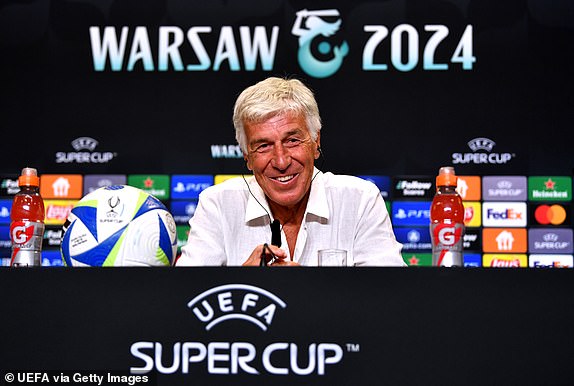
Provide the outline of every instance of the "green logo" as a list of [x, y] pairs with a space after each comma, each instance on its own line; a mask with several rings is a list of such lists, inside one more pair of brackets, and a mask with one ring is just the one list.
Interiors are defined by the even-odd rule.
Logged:
[[402, 255], [403, 259], [408, 266], [432, 266], [432, 253], [409, 253], [403, 252]]
[[168, 200], [170, 197], [170, 179], [169, 175], [161, 175], [141, 174], [136, 175], [128, 175], [127, 180], [127, 184], [140, 189], [162, 201]]
[[529, 201], [572, 201], [572, 178], [565, 176], [533, 176], [528, 178]]
[[180, 255], [181, 253], [181, 247], [182, 247], [187, 243], [189, 231], [190, 229], [189, 225], [177, 225], [176, 227], [177, 241], [177, 247], [178, 249], [177, 254]]

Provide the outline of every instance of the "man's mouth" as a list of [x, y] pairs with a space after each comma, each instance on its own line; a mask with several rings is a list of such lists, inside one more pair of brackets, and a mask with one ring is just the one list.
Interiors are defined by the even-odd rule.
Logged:
[[291, 175], [283, 176], [272, 178], [275, 180], [281, 182], [287, 182], [293, 179], [296, 175], [294, 174]]

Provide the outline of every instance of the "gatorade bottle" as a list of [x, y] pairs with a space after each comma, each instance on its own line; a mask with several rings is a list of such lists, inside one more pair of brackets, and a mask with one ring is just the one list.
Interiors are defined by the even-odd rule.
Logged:
[[41, 253], [44, 230], [45, 209], [43, 200], [39, 192], [39, 179], [36, 169], [32, 168], [24, 168], [18, 180], [20, 190], [15, 196], [13, 201], [10, 215], [11, 219], [10, 234], [12, 245], [12, 252], [10, 265], [14, 267], [25, 266], [41, 266]]
[[430, 229], [432, 244], [432, 262], [433, 266], [442, 266], [451, 267], [456, 266], [463, 267], [463, 238], [465, 230], [464, 219], [464, 208], [462, 200], [456, 190], [457, 184], [457, 178], [453, 167], [441, 167], [436, 178], [436, 193], [431, 204], [430, 217]]

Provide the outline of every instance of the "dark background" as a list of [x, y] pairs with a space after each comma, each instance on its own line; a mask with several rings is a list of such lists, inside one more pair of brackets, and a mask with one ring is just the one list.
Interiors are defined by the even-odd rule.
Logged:
[[[308, 357], [303, 349], [312, 343], [334, 343], [343, 347], [343, 359], [338, 364], [327, 365], [325, 376], [269, 375], [255, 359], [253, 364], [261, 374], [208, 375], [206, 362], [191, 365], [189, 374], [176, 373], [158, 376], [158, 385], [361, 385], [572, 385], [574, 380], [570, 365], [574, 354], [574, 327], [573, 270], [481, 268], [474, 269], [400, 268], [355, 268], [351, 269], [302, 267], [297, 269], [231, 267], [224, 269], [213, 267], [167, 269], [123, 267], [68, 270], [58, 267], [50, 269], [41, 268], [0, 270], [0, 281], [8, 296], [0, 296], [0, 306], [8, 317], [3, 320], [4, 333], [0, 337], [0, 386], [5, 371], [24, 370], [38, 371], [89, 370], [128, 371], [130, 367], [142, 367], [144, 363], [129, 352], [133, 342], [160, 342], [165, 350], [171, 350], [175, 342], [248, 342], [255, 346], [259, 355], [266, 346], [275, 342], [296, 343], [301, 354], [299, 366], [306, 367]], [[188, 302], [205, 291], [224, 284], [248, 284], [270, 292], [285, 302], [286, 308], [278, 308], [266, 332], [244, 320], [226, 320], [208, 331], [187, 306]], [[242, 296], [229, 289], [237, 313]], [[172, 363], [171, 352], [162, 354], [162, 365], [168, 368]], [[347, 342], [357, 346], [359, 351], [346, 351]], [[219, 316], [216, 300], [212, 298], [208, 300]], [[215, 367], [230, 367], [225, 361], [216, 361]], [[266, 298], [261, 295], [255, 308]], [[271, 357], [278, 361], [280, 353]], [[284, 360], [275, 364], [282, 367]]]
[[[0, 173], [16, 174], [25, 166], [34, 166], [42, 173], [153, 173], [228, 174], [245, 172], [242, 159], [212, 159], [211, 144], [236, 144], [231, 118], [234, 99], [243, 88], [271, 75], [299, 77], [315, 91], [324, 123], [321, 142], [325, 157], [324, 169], [340, 173], [394, 175], [436, 175], [439, 167], [452, 162], [452, 153], [473, 153], [466, 143], [477, 137], [486, 137], [497, 143], [491, 153], [509, 153], [514, 156], [508, 164], [454, 164], [458, 174], [572, 175], [573, 160], [568, 134], [574, 117], [572, 62], [574, 55], [574, 4], [566, 1], [412, 1], [208, 1], [19, 1], [1, 0], [0, 5], [0, 111], [3, 141], [0, 157]], [[239, 26], [262, 26], [280, 26], [273, 70], [263, 70], [259, 61], [254, 71], [247, 71], [241, 59], [241, 71], [231, 71], [225, 61], [219, 71], [157, 71], [157, 31], [160, 26], [178, 26], [184, 33], [192, 26], [212, 26], [212, 33], [201, 38], [213, 63], [221, 26], [232, 26], [240, 58]], [[337, 74], [323, 79], [309, 77], [297, 63], [297, 38], [290, 33], [297, 11], [338, 8], [343, 23], [333, 39], [347, 40], [350, 50]], [[89, 38], [89, 26], [130, 27], [126, 57], [130, 50], [134, 26], [145, 26], [149, 34], [155, 70], [145, 72], [140, 60], [133, 71], [111, 71], [108, 63], [104, 72], [94, 71]], [[362, 71], [362, 51], [371, 34], [363, 31], [363, 25], [386, 25], [390, 32], [398, 24], [410, 24], [419, 32], [419, 62], [413, 71], [401, 72], [391, 65], [389, 35], [377, 49], [375, 59], [390, 66], [387, 71]], [[105, 164], [56, 163], [56, 151], [73, 152], [70, 142], [83, 135], [98, 140], [97, 151], [115, 153], [114, 160]], [[423, 29], [429, 23], [448, 26], [450, 34], [437, 48], [435, 62], [450, 63], [447, 71], [423, 70], [423, 49], [431, 34]], [[449, 59], [468, 24], [473, 26], [473, 53], [477, 60], [468, 72]], [[180, 52], [184, 63], [194, 60], [189, 44], [185, 41]]]

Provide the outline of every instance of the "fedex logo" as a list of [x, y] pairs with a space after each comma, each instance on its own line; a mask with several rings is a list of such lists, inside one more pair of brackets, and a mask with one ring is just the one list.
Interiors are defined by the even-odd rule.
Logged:
[[493, 202], [487, 203], [486, 201], [483, 205], [483, 225], [487, 227], [525, 227], [527, 224], [527, 207], [525, 202]]
[[502, 212], [498, 212], [492, 209], [489, 209], [486, 214], [487, 218], [502, 219], [521, 219], [523, 214], [524, 213], [517, 212], [512, 209], [508, 209]]
[[574, 263], [573, 256], [571, 255], [531, 254], [529, 260], [529, 267], [536, 268], [573, 268]]

